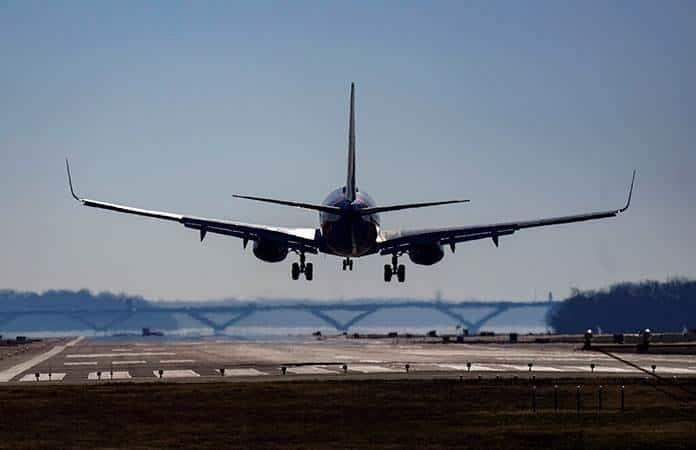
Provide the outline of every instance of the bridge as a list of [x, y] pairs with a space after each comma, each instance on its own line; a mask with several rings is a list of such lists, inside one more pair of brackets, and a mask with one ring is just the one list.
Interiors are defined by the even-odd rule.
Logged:
[[[220, 305], [182, 306], [142, 306], [134, 307], [132, 303], [128, 303], [125, 308], [101, 309], [48, 309], [0, 311], [0, 328], [20, 318], [55, 316], [72, 319], [84, 327], [97, 333], [115, 330], [126, 321], [140, 315], [168, 315], [179, 314], [187, 316], [218, 334], [225, 334], [228, 328], [236, 326], [254, 314], [273, 311], [297, 311], [306, 312], [321, 320], [325, 324], [341, 332], [346, 332], [370, 316], [380, 311], [400, 309], [420, 309], [437, 311], [452, 319], [455, 324], [460, 325], [473, 334], [477, 333], [489, 322], [507, 311], [524, 308], [540, 308], [548, 310], [551, 306], [552, 302], [522, 302], [500, 301], [495, 302], [471, 301], [456, 303], [439, 301], [393, 301], [350, 303], [252, 303]], [[475, 319], [467, 317], [466, 310], [473, 311], [482, 308], [487, 310], [482, 316]], [[339, 312], [344, 319], [336, 318]]]

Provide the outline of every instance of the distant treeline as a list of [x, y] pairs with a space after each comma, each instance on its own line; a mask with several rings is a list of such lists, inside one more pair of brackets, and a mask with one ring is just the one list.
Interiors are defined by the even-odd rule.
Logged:
[[82, 309], [86, 308], [95, 309], [113, 309], [121, 305], [125, 308], [131, 305], [136, 307], [148, 304], [142, 297], [104, 292], [95, 295], [88, 290], [83, 289], [78, 291], [60, 290], [49, 290], [43, 293], [25, 292], [10, 290], [0, 290], [0, 311], [7, 310], [11, 311], [45, 309]]
[[635, 332], [647, 328], [656, 331], [681, 331], [685, 328], [690, 329], [696, 328], [696, 281], [684, 279], [673, 279], [665, 282], [645, 281], [638, 283], [622, 283], [614, 285], [605, 290], [593, 291], [581, 291], [574, 289], [570, 297], [564, 301], [557, 304], [548, 313], [547, 322], [557, 333], [579, 333], [589, 329], [600, 329], [604, 332]]

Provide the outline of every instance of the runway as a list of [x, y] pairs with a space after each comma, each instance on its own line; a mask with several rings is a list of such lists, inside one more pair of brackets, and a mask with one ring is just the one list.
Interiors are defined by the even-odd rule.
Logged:
[[452, 344], [416, 342], [403, 339], [350, 339], [338, 337], [318, 340], [310, 338], [290, 343], [261, 343], [213, 340], [170, 341], [161, 339], [144, 338], [123, 342], [113, 342], [92, 338], [76, 338], [38, 354], [31, 354], [0, 370], [0, 383], [96, 383], [109, 380], [123, 382], [186, 381], [252, 381], [333, 377], [373, 378], [478, 376], [482, 377], [511, 376], [559, 377], [566, 376], [635, 376], [696, 377], [696, 358], [692, 355], [622, 354], [623, 362], [598, 352], [581, 350], [574, 344]]

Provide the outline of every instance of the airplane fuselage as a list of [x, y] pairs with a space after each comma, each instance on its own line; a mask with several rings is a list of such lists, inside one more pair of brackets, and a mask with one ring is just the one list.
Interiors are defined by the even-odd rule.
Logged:
[[366, 192], [355, 192], [355, 200], [351, 201], [343, 188], [338, 188], [330, 193], [323, 202], [324, 205], [342, 208], [346, 213], [339, 215], [324, 212], [320, 213], [320, 226], [326, 247], [333, 253], [339, 256], [350, 257], [360, 257], [376, 251], [380, 223], [378, 214], [361, 215], [349, 213], [364, 208], [377, 206], [374, 201]]

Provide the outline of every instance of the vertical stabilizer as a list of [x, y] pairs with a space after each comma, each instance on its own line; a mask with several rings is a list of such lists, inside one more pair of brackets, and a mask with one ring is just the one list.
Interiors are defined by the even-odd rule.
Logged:
[[349, 132], [348, 153], [348, 163], [346, 189], [346, 195], [352, 202], [356, 197], [356, 192], [355, 159], [355, 121], [354, 98], [354, 83], [351, 83], [350, 102]]

